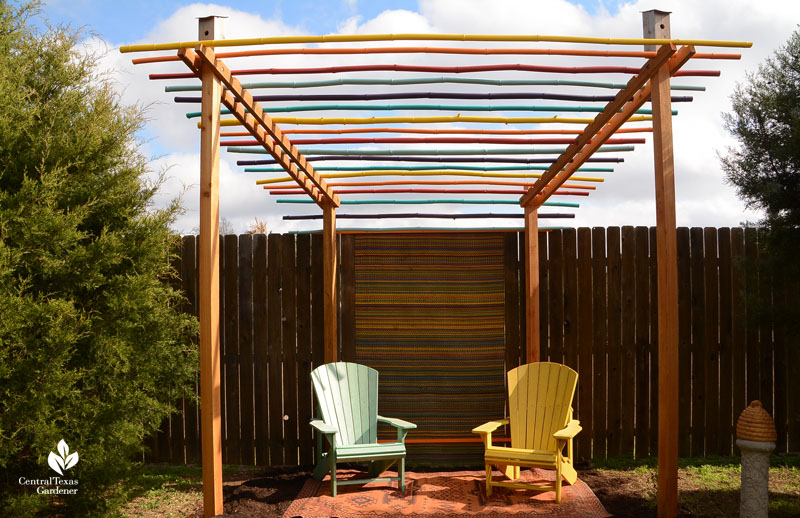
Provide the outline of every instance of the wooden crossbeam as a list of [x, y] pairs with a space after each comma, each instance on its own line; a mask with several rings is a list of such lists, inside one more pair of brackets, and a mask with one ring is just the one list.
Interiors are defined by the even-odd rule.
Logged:
[[[596, 135], [573, 159], [566, 168], [558, 172], [554, 178], [545, 186], [531, 202], [536, 207], [541, 206], [562, 184], [566, 182], [575, 171], [611, 136], [619, 129], [634, 112], [651, 98], [651, 84], [649, 83], [638, 92], [623, 108], [621, 112], [615, 114], [609, 122]], [[666, 65], [671, 75], [685, 64], [691, 57], [694, 52], [694, 47], [682, 47], [676, 54], [672, 56]]]
[[[536, 198], [543, 198], [543, 196], [537, 196], [561, 171], [571, 163], [579, 152], [596, 137], [611, 119], [618, 115], [620, 110], [646, 85], [650, 78], [654, 76], [662, 65], [676, 52], [676, 46], [669, 44], [661, 47], [655, 56], [647, 61], [636, 75], [629, 80], [625, 88], [618, 93], [612, 101], [608, 103], [604, 109], [583, 131], [529, 190], [520, 200], [520, 205], [525, 206], [531, 203]], [[608, 132], [605, 137], [597, 146], [609, 138], [614, 132]], [[537, 199], [537, 203], [541, 204], [544, 200]]]
[[199, 44], [194, 53], [189, 49], [179, 49], [178, 56], [197, 74], [203, 63], [210, 67], [227, 89], [222, 95], [222, 102], [248, 131], [318, 205], [323, 206], [326, 202], [338, 208], [340, 202], [338, 196], [332, 191], [296, 147], [264, 111], [237, 79], [232, 76], [229, 68], [215, 57], [214, 50]]

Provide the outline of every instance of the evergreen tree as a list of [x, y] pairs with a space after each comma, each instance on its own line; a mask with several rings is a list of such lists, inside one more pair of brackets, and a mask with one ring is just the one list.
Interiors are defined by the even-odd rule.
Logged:
[[[0, 488], [0, 514], [11, 516], [52, 512], [76, 516], [105, 515], [113, 508], [115, 493], [141, 450], [143, 438], [155, 430], [194, 378], [196, 355], [192, 340], [197, 322], [180, 311], [181, 294], [169, 287], [171, 254], [178, 238], [168, 228], [179, 207], [177, 202], [163, 211], [152, 208], [151, 201], [158, 186], [143, 181], [149, 165], [138, 149], [135, 133], [143, 124], [142, 110], [121, 106], [112, 86], [96, 69], [96, 57], [76, 51], [81, 34], [64, 27], [37, 32], [29, 22], [36, 5], [19, 6], [0, 0], [0, 165]], [[55, 498], [36, 495], [35, 488], [21, 486], [17, 479], [53, 476], [46, 459], [62, 438], [81, 459], [64, 477], [80, 479], [78, 494]]]
[[[749, 74], [745, 83], [737, 86], [732, 98], [732, 111], [724, 116], [727, 130], [739, 141], [739, 147], [728, 149], [721, 162], [728, 181], [735, 186], [739, 195], [750, 207], [764, 210], [765, 217], [760, 221], [759, 244], [761, 258], [758, 265], [749, 264], [748, 268], [761, 269], [760, 275], [771, 277], [776, 290], [772, 306], [762, 304], [771, 297], [769, 293], [758, 294], [759, 299], [750, 301], [747, 311], [757, 318], [769, 317], [779, 326], [786, 326], [788, 336], [800, 333], [800, 309], [796, 296], [799, 290], [800, 268], [797, 258], [800, 254], [800, 30], [793, 33], [786, 44], [763, 63], [755, 73]], [[786, 299], [781, 302], [781, 290], [786, 292]]]

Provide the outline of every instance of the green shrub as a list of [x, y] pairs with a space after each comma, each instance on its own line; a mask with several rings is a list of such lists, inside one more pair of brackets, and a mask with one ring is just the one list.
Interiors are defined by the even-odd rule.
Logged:
[[[139, 150], [135, 134], [144, 121], [140, 109], [122, 107], [109, 83], [96, 71], [96, 57], [75, 51], [81, 34], [61, 27], [37, 33], [28, 20], [36, 6], [19, 6], [0, 0], [0, 153], [0, 489], [0, 508], [20, 516], [37, 512], [76, 516], [107, 515], [113, 508], [120, 481], [126, 476], [146, 436], [154, 431], [195, 377], [196, 352], [192, 342], [197, 322], [180, 311], [181, 294], [169, 287], [171, 254], [177, 238], [168, 228], [179, 207], [177, 201], [164, 211], [152, 208], [151, 200], [158, 186], [143, 180], [149, 166]], [[47, 458], [62, 438], [81, 458], [64, 476], [79, 479], [79, 494], [57, 497], [35, 495], [35, 488], [20, 486], [18, 477], [41, 478], [56, 475], [48, 466]]]

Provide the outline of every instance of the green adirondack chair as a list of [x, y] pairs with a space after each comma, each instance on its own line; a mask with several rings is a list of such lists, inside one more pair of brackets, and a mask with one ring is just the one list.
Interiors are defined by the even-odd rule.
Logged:
[[[314, 369], [311, 376], [317, 403], [318, 417], [309, 423], [316, 431], [316, 466], [313, 474], [315, 479], [321, 480], [330, 472], [333, 498], [337, 495], [337, 484], [362, 484], [378, 481], [398, 481], [400, 491], [405, 491], [405, 438], [408, 430], [416, 428], [416, 425], [403, 420], [378, 416], [378, 372], [366, 366], [348, 362], [327, 363]], [[336, 462], [369, 462], [369, 473], [372, 479], [336, 480]], [[377, 438], [378, 423], [385, 423], [397, 429], [397, 442], [387, 443], [378, 443]], [[398, 463], [398, 477], [378, 478], [394, 462]], [[329, 445], [328, 451], [323, 451], [323, 435]]]

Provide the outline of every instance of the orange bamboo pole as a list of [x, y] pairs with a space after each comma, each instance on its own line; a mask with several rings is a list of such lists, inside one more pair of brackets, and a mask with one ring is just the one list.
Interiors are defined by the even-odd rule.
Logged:
[[[283, 134], [326, 134], [391, 133], [426, 134], [475, 134], [498, 135], [544, 135], [548, 134], [565, 135], [577, 135], [582, 134], [584, 130], [554, 129], [516, 130], [458, 129], [424, 129], [392, 128], [387, 127], [383, 128], [361, 128], [317, 129], [313, 128], [284, 130]], [[616, 133], [628, 133], [653, 132], [652, 127], [629, 127], [619, 129]], [[242, 131], [232, 131], [230, 132], [222, 132], [220, 136], [227, 137], [250, 136], [250, 132]]]

